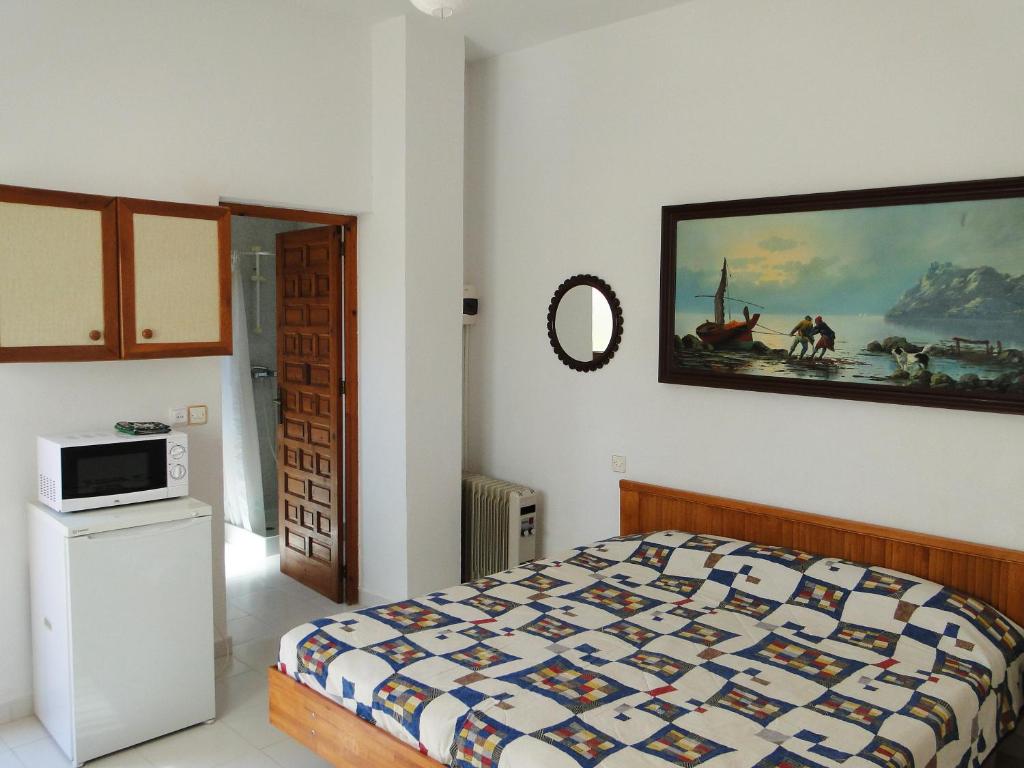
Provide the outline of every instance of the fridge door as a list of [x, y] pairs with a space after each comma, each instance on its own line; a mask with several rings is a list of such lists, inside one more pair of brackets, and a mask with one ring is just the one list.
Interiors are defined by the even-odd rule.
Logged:
[[202, 517], [77, 537], [68, 540], [72, 642], [73, 694], [75, 718], [75, 761], [80, 763], [209, 719], [215, 716], [212, 586], [211, 518]]

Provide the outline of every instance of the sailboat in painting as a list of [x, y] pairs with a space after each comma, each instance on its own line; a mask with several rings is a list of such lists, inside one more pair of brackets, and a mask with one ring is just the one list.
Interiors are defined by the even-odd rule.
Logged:
[[725, 312], [725, 303], [728, 298], [728, 267], [727, 260], [723, 260], [720, 283], [718, 289], [714, 295], [714, 303], [715, 319], [699, 325], [696, 329], [697, 336], [703, 341], [716, 347], [749, 348], [753, 343], [753, 330], [757, 325], [761, 317], [760, 313], [751, 315], [748, 306], [743, 307], [743, 320], [734, 320], [726, 321]]

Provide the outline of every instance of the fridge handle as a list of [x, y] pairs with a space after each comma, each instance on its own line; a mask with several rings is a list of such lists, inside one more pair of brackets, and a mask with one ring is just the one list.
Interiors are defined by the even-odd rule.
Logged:
[[83, 537], [89, 540], [123, 540], [140, 539], [189, 528], [211, 518], [207, 516], [188, 519], [148, 525], [143, 525], [127, 529], [90, 534]]

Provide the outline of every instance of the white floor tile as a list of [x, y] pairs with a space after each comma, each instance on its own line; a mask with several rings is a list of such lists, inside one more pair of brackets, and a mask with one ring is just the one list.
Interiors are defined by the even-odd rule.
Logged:
[[233, 710], [247, 707], [266, 701], [268, 696], [267, 689], [267, 670], [253, 670], [248, 672], [228, 678], [219, 679], [216, 685], [217, 707], [218, 717]]
[[318, 596], [307, 601], [307, 603], [314, 612], [317, 617], [323, 617], [334, 616], [343, 613], [350, 612], [357, 609], [355, 607], [344, 604], [338, 604], [322, 596]]
[[264, 753], [260, 752], [253, 756], [249, 756], [227, 763], [222, 766], [218, 766], [218, 768], [279, 768], [279, 764], [275, 762]]
[[248, 743], [260, 749], [265, 748], [289, 738], [287, 735], [277, 729], [269, 723], [268, 708], [266, 700], [260, 703], [229, 711], [218, 720], [237, 733]]
[[132, 748], [114, 754], [107, 757], [98, 759], [87, 763], [88, 768], [152, 768], [153, 764], [143, 754], [141, 748]]
[[270, 588], [258, 590], [232, 598], [231, 604], [248, 614], [256, 617], [265, 621], [275, 619], [285, 612], [294, 608], [297, 600], [306, 600], [283, 590]]
[[145, 758], [157, 768], [216, 768], [232, 761], [255, 760], [259, 758], [259, 750], [246, 743], [237, 733], [219, 722], [209, 725], [200, 725], [148, 743], [139, 748]]
[[319, 593], [279, 572], [272, 574], [266, 574], [265, 580], [276, 588], [286, 592], [300, 599], [315, 599], [324, 597]]
[[324, 617], [324, 613], [320, 610], [300, 605], [279, 615], [276, 619], [267, 623], [269, 630], [268, 637], [279, 639], [294, 628]]
[[263, 752], [276, 762], [276, 764], [285, 768], [331, 768], [330, 764], [319, 757], [294, 740], [288, 739], [263, 750]]
[[0, 726], [0, 742], [12, 750], [16, 748], [49, 737], [42, 724], [33, 716], [29, 716]]
[[[14, 753], [5, 747], [0, 746], [0, 768], [23, 768], [22, 764], [17, 758]], [[272, 765], [276, 766], [276, 763]]]
[[264, 622], [252, 616], [246, 616], [228, 622], [228, 633], [231, 637], [233, 643], [244, 643], [257, 638], [269, 636], [271, 632], [270, 626]]
[[13, 752], [25, 768], [72, 768], [73, 764], [54, 742], [49, 737], [15, 748]]
[[226, 607], [226, 618], [228, 621], [244, 617], [248, 614], [229, 600]]
[[215, 675], [217, 679], [231, 677], [251, 670], [252, 669], [234, 654], [215, 659]]
[[257, 590], [265, 589], [269, 586], [264, 579], [264, 574], [262, 572], [231, 578], [226, 580], [226, 593], [229, 600], [232, 600], [239, 596], [247, 594]]
[[253, 670], [264, 670], [278, 661], [282, 633], [250, 641], [234, 647], [234, 657]]

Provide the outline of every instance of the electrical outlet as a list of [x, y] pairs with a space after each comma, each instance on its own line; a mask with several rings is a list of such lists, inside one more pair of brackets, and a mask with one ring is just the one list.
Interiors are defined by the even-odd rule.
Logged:
[[626, 457], [621, 455], [612, 455], [612, 471], [618, 473], [626, 473]]
[[184, 407], [175, 407], [170, 409], [169, 413], [170, 417], [170, 425], [174, 426], [181, 425], [187, 425], [189, 420], [188, 408]]
[[207, 405], [195, 405], [188, 407], [188, 423], [191, 425], [202, 425], [207, 423], [208, 415]]

